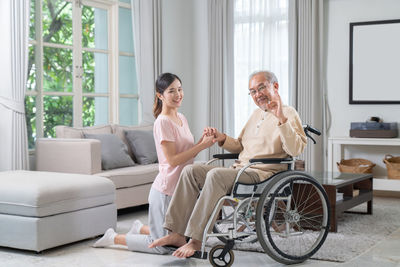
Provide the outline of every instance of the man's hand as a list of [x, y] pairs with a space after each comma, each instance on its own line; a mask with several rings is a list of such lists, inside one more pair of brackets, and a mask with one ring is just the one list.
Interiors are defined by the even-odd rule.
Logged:
[[278, 92], [278, 88], [275, 87], [274, 84], [271, 84], [269, 89], [268, 90], [268, 96], [269, 100], [267, 104], [267, 109], [273, 113], [278, 119], [280, 124], [282, 124], [286, 123], [287, 119], [287, 118], [283, 113], [282, 108], [283, 106], [282, 101]]
[[206, 135], [210, 135], [214, 136], [214, 138], [215, 142], [224, 143], [226, 139], [226, 135], [223, 133], [219, 132], [216, 128], [210, 127], [205, 127], [203, 131], [203, 134]]

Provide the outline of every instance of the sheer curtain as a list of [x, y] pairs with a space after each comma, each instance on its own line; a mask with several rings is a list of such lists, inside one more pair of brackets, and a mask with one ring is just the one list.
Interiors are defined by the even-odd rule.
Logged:
[[0, 86], [0, 163], [0, 171], [13, 170], [28, 169], [28, 153], [27, 132], [25, 116], [24, 101], [26, 87], [28, 58], [28, 45], [29, 13], [30, 1], [10, 0], [12, 1], [0, 1], [0, 22], [2, 26], [0, 30], [0, 34], [3, 38], [3, 42], [0, 43], [0, 56], [2, 60], [0, 64], [0, 73], [2, 73], [2, 80]]
[[289, 104], [288, 83], [288, 12], [289, 14], [288, 0], [235, 0], [234, 11], [234, 106], [235, 104], [234, 119], [235, 137], [237, 137], [248, 118], [253, 111], [257, 107], [248, 95], [248, 78], [251, 73], [257, 70], [270, 70], [276, 74], [280, 86], [279, 91], [284, 104]]

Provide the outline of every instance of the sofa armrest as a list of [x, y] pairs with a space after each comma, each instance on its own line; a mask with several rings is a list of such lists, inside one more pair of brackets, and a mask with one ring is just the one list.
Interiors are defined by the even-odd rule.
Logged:
[[70, 173], [89, 174], [93, 174], [101, 172], [101, 144], [99, 140], [91, 139], [82, 139], [44, 138], [39, 138], [36, 143], [36, 171], [49, 171]]

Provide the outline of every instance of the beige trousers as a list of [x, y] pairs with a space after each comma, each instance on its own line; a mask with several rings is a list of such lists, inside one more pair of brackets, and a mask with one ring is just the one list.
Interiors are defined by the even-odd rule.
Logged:
[[[178, 183], [171, 200], [165, 219], [164, 227], [170, 231], [202, 241], [203, 232], [215, 206], [220, 198], [231, 192], [235, 179], [239, 169], [224, 168], [207, 165], [188, 165], [183, 169]], [[244, 173], [240, 176], [239, 181], [243, 183], [256, 183], [260, 181], [258, 174], [252, 170]]]

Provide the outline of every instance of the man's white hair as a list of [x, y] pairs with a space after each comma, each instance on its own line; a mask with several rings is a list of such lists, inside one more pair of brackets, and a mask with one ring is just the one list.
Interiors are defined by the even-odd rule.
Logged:
[[261, 70], [263, 71], [256, 71], [250, 74], [249, 78], [249, 82], [255, 75], [261, 74], [265, 74], [264, 75], [269, 82], [272, 83], [276, 83], [274, 82], [278, 83], [278, 81], [275, 74], [273, 72], [265, 70]]

